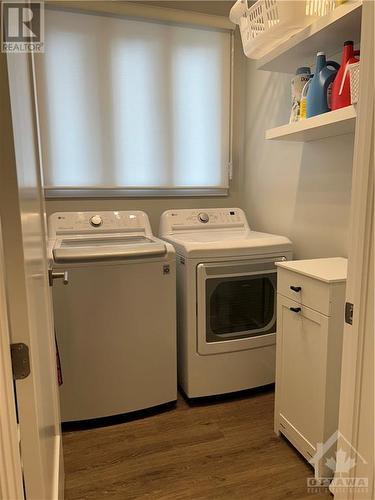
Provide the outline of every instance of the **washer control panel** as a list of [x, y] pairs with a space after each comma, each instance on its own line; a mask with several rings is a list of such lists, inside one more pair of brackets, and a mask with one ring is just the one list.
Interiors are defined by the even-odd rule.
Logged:
[[95, 212], [60, 212], [52, 214], [49, 218], [49, 232], [50, 236], [58, 234], [81, 234], [97, 232], [103, 233], [108, 232], [115, 232], [144, 231], [145, 233], [152, 234], [150, 224], [147, 215], [141, 211], [104, 211], [99, 213]]

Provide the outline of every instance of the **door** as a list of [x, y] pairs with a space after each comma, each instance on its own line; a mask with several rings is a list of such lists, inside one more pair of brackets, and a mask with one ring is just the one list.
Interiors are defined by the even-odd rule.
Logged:
[[29, 54], [12, 54], [7, 56], [2, 53], [0, 59], [1, 138], [2, 166], [0, 188], [0, 204], [4, 250], [6, 295], [8, 307], [11, 343], [25, 343], [29, 347], [31, 373], [28, 377], [16, 381], [15, 385], [25, 492], [28, 500], [50, 500], [62, 495], [62, 480], [61, 441], [55, 346], [51, 299], [47, 276], [46, 237], [44, 206], [42, 191], [32, 80], [32, 62]]
[[276, 321], [276, 285], [277, 275], [275, 263], [280, 257], [270, 259], [258, 259], [243, 261], [221, 262], [202, 264], [197, 265], [198, 336], [198, 353], [203, 354], [209, 354], [242, 350], [267, 346], [275, 343]]
[[283, 296], [278, 294], [278, 315], [279, 321], [278, 328], [279, 334], [277, 342], [277, 359], [278, 381], [280, 381], [280, 390], [277, 405], [278, 418], [283, 418], [310, 444], [312, 449], [316, 449], [317, 442], [321, 441], [324, 413], [322, 409], [325, 397], [325, 370], [328, 328], [328, 317]]
[[[374, 374], [374, 302], [373, 298], [374, 276], [373, 266], [374, 224], [374, 8], [374, 2], [368, 1], [363, 3], [362, 14], [360, 99], [357, 108], [358, 119], [356, 123], [352, 186], [351, 215], [349, 232], [348, 267], [346, 298], [348, 304], [353, 304], [353, 315], [344, 324], [339, 420], [339, 430], [342, 435], [338, 441], [338, 447], [343, 449], [347, 454], [347, 459], [356, 465], [343, 476], [349, 480], [366, 478], [368, 482], [368, 490], [364, 493], [355, 488], [339, 488], [333, 489], [335, 500], [347, 500], [367, 498], [374, 498], [375, 483], [374, 474]], [[364, 459], [365, 463], [359, 458], [359, 454]], [[349, 450], [345, 442], [351, 445]]]
[[5, 500], [8, 499], [22, 499], [24, 495], [21, 461], [19, 450], [15, 397], [13, 383], [11, 360], [9, 347], [10, 341], [10, 337], [5, 285], [5, 268], [3, 254], [3, 246], [1, 230], [1, 219], [0, 221], [0, 381], [1, 385], [0, 394], [0, 477], [0, 498]]

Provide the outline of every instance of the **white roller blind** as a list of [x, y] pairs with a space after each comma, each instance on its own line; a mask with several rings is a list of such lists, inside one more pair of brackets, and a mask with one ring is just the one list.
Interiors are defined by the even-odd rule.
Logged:
[[230, 36], [228, 32], [65, 11], [47, 10], [45, 32], [45, 54], [37, 56], [36, 67], [38, 102], [45, 186], [49, 188], [69, 189], [134, 188], [144, 189], [227, 188], [227, 172], [230, 150]]

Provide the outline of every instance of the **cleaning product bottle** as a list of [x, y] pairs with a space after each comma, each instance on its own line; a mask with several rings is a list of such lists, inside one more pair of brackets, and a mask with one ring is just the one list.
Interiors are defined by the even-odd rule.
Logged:
[[324, 52], [319, 52], [317, 53], [315, 74], [310, 83], [307, 94], [307, 118], [330, 111], [330, 105], [329, 105], [332, 83], [340, 67], [340, 65], [334, 61], [326, 61], [326, 57]]
[[331, 104], [332, 110], [348, 106], [351, 104], [350, 87], [350, 76], [348, 70], [348, 65], [359, 61], [358, 57], [361, 51], [357, 50], [354, 50], [353, 41], [346, 41], [344, 44], [341, 66], [333, 83], [332, 88]]
[[307, 117], [306, 107], [307, 103], [306, 104], [307, 98], [307, 94], [309, 86], [314, 75], [310, 73], [310, 77], [309, 79], [305, 84], [302, 91], [301, 95], [300, 108], [300, 114], [299, 119], [302, 120], [306, 119]]
[[291, 81], [292, 105], [289, 123], [297, 122], [300, 118], [300, 104], [302, 91], [305, 85], [310, 78], [310, 67], [298, 67], [296, 72]]

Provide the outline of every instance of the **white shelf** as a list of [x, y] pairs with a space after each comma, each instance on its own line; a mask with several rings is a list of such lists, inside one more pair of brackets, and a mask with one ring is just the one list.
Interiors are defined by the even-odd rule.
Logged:
[[321, 18], [272, 50], [257, 62], [257, 69], [285, 73], [295, 73], [296, 68], [302, 66], [313, 65], [317, 51], [324, 51], [329, 57], [342, 51], [344, 41], [348, 40], [352, 40], [356, 43], [360, 43], [362, 3], [362, 0], [358, 0], [343, 4], [327, 15]]
[[356, 108], [353, 105], [326, 113], [293, 123], [266, 130], [265, 137], [268, 140], [279, 140], [299, 142], [308, 142], [334, 136], [342, 135], [354, 132], [356, 119]]

